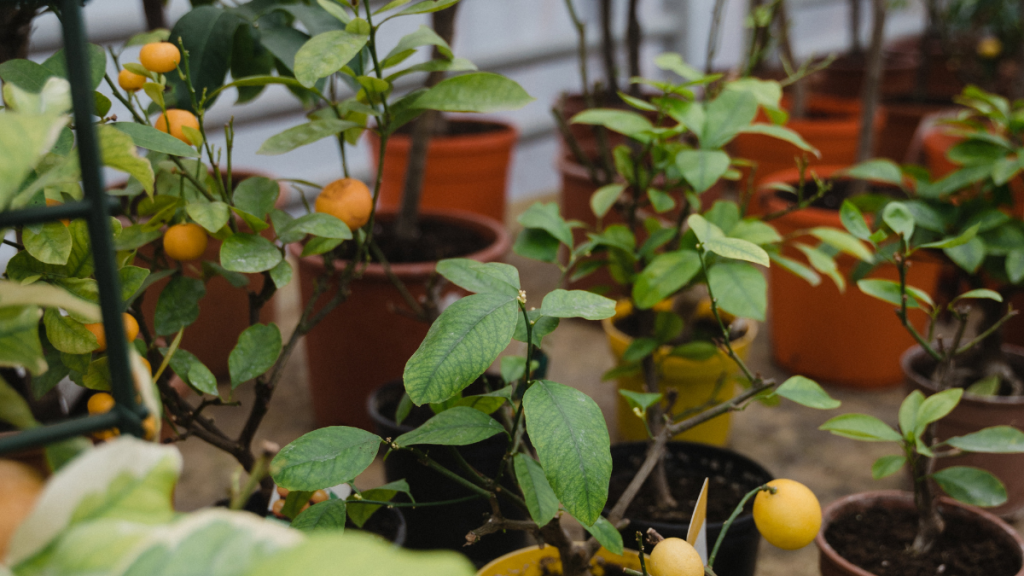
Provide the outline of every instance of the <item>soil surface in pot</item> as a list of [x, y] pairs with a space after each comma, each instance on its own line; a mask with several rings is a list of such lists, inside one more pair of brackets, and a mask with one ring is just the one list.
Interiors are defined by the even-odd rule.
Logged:
[[[762, 479], [744, 473], [739, 479], [729, 472], [730, 467], [724, 459], [709, 458], [705, 464], [704, 460], [685, 461], [678, 455], [668, 452], [665, 462], [670, 492], [679, 505], [672, 509], [659, 499], [653, 483], [653, 476], [649, 477], [625, 513], [626, 518], [641, 518], [647, 521], [688, 524], [691, 518], [705, 478], [709, 481], [708, 493], [707, 518], [709, 523], [724, 522], [747, 493], [761, 484]], [[616, 502], [633, 478], [643, 459], [643, 454], [638, 454], [628, 469], [614, 471], [610, 483], [608, 503]], [[745, 512], [752, 512], [753, 502], [752, 498], [745, 507]]]
[[[817, 208], [838, 211], [844, 200], [854, 197], [857, 181], [849, 180], [830, 180], [831, 187], [824, 195], [813, 202], [811, 206]], [[863, 195], [858, 195], [855, 203], [864, 212], [873, 212], [879, 208], [882, 203], [892, 198], [905, 199], [905, 194], [895, 187], [870, 185]], [[818, 187], [809, 174], [802, 190], [802, 197], [806, 198], [818, 193]], [[798, 200], [795, 194], [785, 191], [776, 191], [776, 197], [794, 203]]]
[[832, 522], [825, 533], [825, 538], [838, 554], [852, 563], [878, 576], [933, 576], [943, 574], [962, 576], [1012, 576], [1020, 570], [1020, 563], [1013, 553], [992, 541], [989, 531], [980, 523], [968, 516], [958, 516], [955, 522], [948, 522], [945, 531], [930, 553], [916, 557], [910, 551], [918, 526], [918, 514], [912, 510], [871, 509], [841, 517]]
[[[539, 563], [539, 567], [541, 571], [541, 576], [561, 576], [562, 574], [560, 567], [557, 568], [554, 566], [558, 559], [553, 558], [542, 558]], [[604, 576], [624, 576], [626, 573], [621, 565], [610, 563], [606, 563], [602, 562], [601, 566], [604, 570]]]
[[[422, 216], [419, 223], [420, 236], [410, 241], [400, 240], [394, 233], [395, 221], [375, 221], [374, 240], [381, 249], [390, 264], [431, 262], [449, 258], [466, 256], [484, 249], [489, 243], [485, 237], [475, 230], [452, 225], [450, 221], [433, 220]], [[342, 259], [354, 258], [355, 242], [345, 242], [337, 250], [337, 256]]]
[[[983, 355], [979, 349], [976, 349], [957, 357], [956, 368], [950, 376], [949, 384], [953, 387], [959, 387], [966, 388], [983, 379], [985, 374], [993, 373], [1002, 374], [1001, 370], [994, 369], [989, 365], [994, 362], [1000, 363], [1004, 361], [1019, 381], [1024, 381], [1024, 367], [1011, 361], [1011, 357], [999, 356], [990, 359]], [[936, 362], [928, 356], [923, 356], [920, 360], [914, 362], [912, 369], [920, 376], [935, 383], [938, 376], [936, 369]], [[1014, 396], [1013, 384], [1005, 376], [1000, 378], [999, 388], [993, 396]]]

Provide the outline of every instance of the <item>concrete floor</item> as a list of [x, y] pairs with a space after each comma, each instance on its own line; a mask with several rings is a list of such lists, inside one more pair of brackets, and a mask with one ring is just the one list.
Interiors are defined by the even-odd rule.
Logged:
[[[759, 462], [779, 477], [795, 479], [811, 487], [824, 505], [845, 495], [861, 491], [909, 487], [901, 474], [879, 481], [871, 480], [870, 467], [875, 458], [893, 453], [893, 447], [884, 443], [865, 443], [845, 439], [817, 430], [818, 426], [837, 412], [821, 412], [786, 402], [772, 409], [756, 403], [743, 412], [735, 414], [729, 447]], [[614, 384], [600, 381], [601, 375], [614, 364], [598, 322], [563, 321], [557, 331], [546, 339], [545, 347], [552, 359], [548, 378], [577, 388], [591, 395], [603, 409], [614, 441], [618, 437], [614, 414], [617, 395]], [[224, 497], [232, 475], [238, 468], [232, 459], [194, 438], [181, 445], [186, 467], [175, 496], [178, 509], [193, 510]], [[289, 366], [258, 436], [284, 445], [314, 427], [306, 381], [304, 351], [300, 345]], [[808, 576], [818, 574], [817, 549], [812, 545], [797, 551], [782, 551], [762, 541], [757, 576]], [[830, 393], [843, 402], [841, 412], [864, 412], [893, 424], [904, 393], [900, 387], [880, 392], [862, 392], [829, 386]], [[558, 282], [554, 268], [510, 255], [506, 260], [518, 267], [531, 302], [537, 302]], [[748, 364], [763, 375], [782, 380], [788, 376], [773, 364], [770, 354], [768, 330], [762, 329], [752, 348]], [[243, 408], [225, 407], [210, 411], [221, 425], [232, 431], [239, 429], [251, 395], [248, 385], [236, 391]], [[299, 305], [296, 284], [292, 283], [280, 296], [277, 303], [283, 331], [286, 335], [298, 316]], [[356, 481], [361, 488], [383, 484], [383, 471], [378, 461]], [[1024, 520], [1014, 526], [1024, 535]]]

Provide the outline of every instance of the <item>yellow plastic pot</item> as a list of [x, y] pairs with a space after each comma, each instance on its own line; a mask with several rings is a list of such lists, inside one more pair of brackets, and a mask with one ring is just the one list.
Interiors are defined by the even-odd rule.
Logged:
[[[655, 361], [659, 364], [662, 377], [659, 383], [659, 390], [663, 393], [673, 388], [678, 395], [672, 411], [677, 413], [706, 404], [711, 397], [722, 372], [728, 373], [730, 378], [739, 372], [738, 366], [721, 350], [714, 356], [702, 362], [668, 356], [670, 348], [664, 345], [655, 355]], [[730, 426], [730, 414], [726, 413], [676, 436], [675, 439], [723, 446], [727, 443]], [[620, 301], [616, 307], [616, 314], [614, 318], [602, 320], [602, 325], [617, 361], [621, 366], [623, 354], [634, 339], [615, 327], [613, 322], [632, 313], [632, 302]], [[626, 400], [620, 396], [618, 400], [618, 418], [620, 435], [624, 441], [646, 440], [648, 436], [643, 422], [631, 409]], [[732, 342], [733, 349], [741, 359], [746, 360], [749, 348], [757, 333], [757, 322], [747, 319], [747, 333]], [[642, 373], [618, 378], [618, 388], [639, 392], [645, 391]], [[716, 403], [727, 400], [735, 396], [735, 384], [730, 380], [724, 385], [715, 398]], [[710, 317], [710, 307], [706, 312]]]
[[[524, 548], [504, 555], [490, 562], [478, 571], [477, 576], [542, 576], [552, 571], [560, 573], [562, 568], [557, 549], [553, 546]], [[601, 576], [605, 575], [605, 570], [597, 560], [598, 558], [635, 570], [640, 570], [639, 555], [635, 550], [626, 549], [623, 555], [618, 555], [601, 548], [591, 561], [591, 568], [593, 576]], [[543, 570], [541, 565], [543, 559], [548, 571]]]

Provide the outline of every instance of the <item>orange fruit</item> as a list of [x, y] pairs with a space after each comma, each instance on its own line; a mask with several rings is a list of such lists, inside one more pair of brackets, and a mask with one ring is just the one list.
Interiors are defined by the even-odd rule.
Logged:
[[98, 392], [89, 398], [87, 405], [88, 413], [94, 415], [108, 412], [115, 406], [115, 400], [110, 394], [103, 392]]
[[140, 356], [140, 360], [142, 364], [146, 367], [148, 374], [149, 372], [152, 376], [152, 368], [150, 362], [144, 357]]
[[1003, 51], [1003, 46], [1001, 41], [998, 38], [991, 36], [980, 39], [976, 47], [976, 51], [979, 56], [986, 59], [993, 59], [998, 57]]
[[118, 83], [121, 88], [127, 91], [132, 92], [136, 91], [142, 88], [148, 79], [144, 76], [134, 73], [127, 69], [123, 69], [119, 72], [118, 79]]
[[272, 512], [277, 516], [281, 517], [283, 508], [285, 504], [285, 499], [280, 499], [275, 501], [272, 507]]
[[291, 491], [287, 489], [280, 486], [277, 486], [276, 490], [280, 498], [286, 498], [290, 492]]
[[44, 487], [43, 478], [34, 468], [13, 460], [0, 459], [0, 512], [0, 559], [6, 556], [9, 541], [17, 528], [31, 512], [38, 498]]
[[139, 334], [139, 325], [136, 319], [131, 314], [123, 313], [123, 320], [126, 338], [127, 342], [133, 342]]
[[192, 223], [184, 223], [169, 227], [163, 236], [163, 247], [168, 257], [180, 261], [190, 261], [198, 259], [203, 255], [207, 247], [208, 237], [204, 229], [199, 225]]
[[106, 351], [106, 341], [104, 329], [102, 323], [90, 323], [83, 326], [93, 334], [97, 341], [97, 347], [94, 351], [101, 352]]
[[175, 109], [167, 109], [166, 115], [162, 113], [155, 122], [154, 127], [177, 138], [188, 145], [192, 145], [192, 143], [185, 134], [182, 129], [184, 125], [196, 130], [200, 129], [199, 123], [197, 117], [187, 110]]
[[316, 212], [330, 214], [342, 220], [350, 229], [355, 230], [363, 226], [368, 222], [373, 205], [373, 199], [369, 189], [363, 182], [352, 178], [344, 178], [335, 181], [324, 187], [314, 203]]
[[[92, 333], [96, 338], [98, 346], [95, 351], [102, 352], [106, 351], [107, 343], [104, 329], [102, 323], [90, 323], [83, 326]], [[126, 338], [128, 342], [134, 341], [138, 335], [139, 331], [139, 327], [138, 323], [133, 316], [124, 312], [122, 316]]]
[[325, 501], [329, 499], [329, 497], [326, 491], [321, 489], [314, 492], [311, 497], [310, 500], [313, 504], [317, 504]]
[[801, 483], [787, 479], [775, 479], [766, 484], [776, 489], [775, 495], [768, 491], [759, 491], [754, 500], [753, 515], [756, 527], [768, 542], [781, 549], [790, 550], [801, 548], [814, 540], [821, 526], [822, 516], [819, 501], [812, 491]]
[[176, 46], [168, 42], [157, 42], [144, 45], [141, 50], [139, 58], [142, 65], [148, 70], [153, 72], [164, 73], [172, 71], [176, 68], [181, 58], [180, 52]]
[[[50, 207], [62, 205], [63, 203], [57, 200], [48, 198], [45, 200], [46, 206]], [[69, 219], [61, 219], [60, 221], [67, 227], [69, 224]]]
[[156, 420], [154, 416], [151, 415], [144, 419], [142, 423], [142, 427], [144, 432], [144, 436], [146, 440], [152, 440], [156, 438]]
[[652, 551], [647, 566], [650, 576], [704, 576], [704, 566], [699, 554], [687, 541], [679, 538], [672, 537], [665, 539], [658, 543]]

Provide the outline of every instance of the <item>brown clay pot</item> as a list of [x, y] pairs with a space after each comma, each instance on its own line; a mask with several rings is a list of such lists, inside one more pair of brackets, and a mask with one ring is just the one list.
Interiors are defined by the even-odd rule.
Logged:
[[[786, 126], [799, 134], [810, 144], [821, 152], [820, 160], [808, 153], [807, 157], [811, 166], [832, 165], [851, 165], [855, 163], [859, 136], [861, 107], [858, 100], [837, 98], [812, 94], [807, 103], [807, 117], [800, 119], [790, 119]], [[755, 134], [739, 134], [731, 144], [732, 153], [736, 156], [758, 162], [757, 173], [760, 177], [796, 167], [795, 158], [805, 154], [793, 145], [767, 136]], [[873, 128], [877, 137], [885, 125], [885, 112], [881, 107], [874, 117]], [[788, 99], [784, 98], [783, 107], [788, 106]], [[763, 116], [759, 121], [768, 121]]]
[[[369, 263], [361, 278], [352, 282], [347, 300], [328, 314], [304, 339], [314, 414], [318, 426], [347, 425], [372, 430], [373, 423], [366, 410], [366, 399], [381, 383], [401, 378], [407, 361], [419, 346], [429, 329], [428, 325], [393, 311], [394, 306], [405, 308], [404, 300], [379, 264]], [[484, 216], [458, 211], [437, 212], [423, 211], [420, 216], [476, 231], [488, 241], [486, 248], [464, 257], [483, 262], [498, 261], [510, 247], [509, 237], [500, 223]], [[403, 282], [414, 298], [425, 295], [426, 282], [435, 274], [436, 262], [392, 264], [391, 269]], [[315, 280], [324, 270], [321, 256], [299, 258], [298, 274], [303, 307], [307, 305], [313, 294]], [[458, 289], [448, 284], [442, 293], [442, 298], [458, 295]], [[321, 304], [332, 297], [336, 288], [332, 287], [321, 296]], [[395, 212], [384, 211], [377, 213], [380, 219], [393, 218]], [[299, 244], [289, 247], [296, 256], [302, 252]]]
[[[593, 125], [581, 124], [574, 124], [570, 121], [575, 115], [588, 109], [583, 94], [565, 94], [557, 105], [561, 107], [561, 111], [567, 124], [569, 130], [582, 152], [587, 158], [594, 159], [601, 158], [601, 147], [598, 134], [601, 129]], [[616, 97], [613, 101], [608, 101], [607, 97], [594, 96], [599, 98], [595, 103], [595, 107], [602, 108], [611, 108], [639, 113], [647, 117], [653, 123], [657, 117], [656, 112], [638, 110], [626, 104]], [[628, 138], [621, 134], [605, 129], [604, 132], [609, 152], [617, 146], [629, 142]], [[559, 132], [560, 150], [560, 159], [576, 160], [575, 156], [569, 145]], [[650, 93], [645, 95], [645, 100], [656, 94]]]
[[[914, 509], [913, 493], [898, 491], [874, 491], [850, 495], [833, 502], [823, 510], [822, 527], [814, 541], [820, 551], [819, 560], [820, 572], [822, 576], [874, 576], [873, 574], [853, 564], [838, 554], [825, 538], [825, 534], [829, 526], [838, 519], [859, 512], [879, 508], [902, 509]], [[959, 518], [971, 517], [984, 524], [986, 532], [991, 535], [992, 539], [1002, 544], [1008, 552], [1014, 555], [1024, 563], [1024, 542], [1013, 528], [989, 512], [943, 497], [940, 501], [939, 509], [946, 522], [954, 522]], [[1024, 567], [1014, 575], [1024, 576]]]
[[[257, 292], [262, 289], [263, 274], [246, 274], [249, 281], [247, 286], [238, 288], [229, 283], [223, 276], [215, 275], [205, 283], [206, 293], [199, 302], [200, 314], [197, 320], [185, 329], [180, 346], [198, 357], [220, 381], [230, 380], [228, 358], [241, 333], [250, 326], [248, 292]], [[170, 279], [166, 278], [156, 282], [147, 289], [142, 299], [141, 312], [151, 330], [154, 326], [155, 311], [159, 295]], [[211, 237], [201, 260], [185, 266], [185, 273], [191, 277], [201, 277], [196, 269], [201, 268], [201, 261], [220, 262], [220, 252], [221, 242]], [[261, 309], [259, 321], [264, 324], [275, 320], [275, 300], [271, 299]], [[289, 189], [282, 184], [276, 207], [281, 208], [288, 203]], [[266, 176], [257, 172], [235, 170], [233, 174], [237, 181], [252, 176]], [[151, 256], [157, 241], [139, 249], [147, 257]], [[269, 238], [272, 234], [272, 227], [262, 233]], [[137, 261], [136, 265], [147, 267], [143, 261]]]
[[951, 101], [935, 100], [918, 101], [905, 97], [894, 97], [885, 99], [883, 103], [886, 111], [886, 123], [880, 135], [876, 151], [878, 156], [890, 159], [898, 163], [916, 162], [918, 158], [908, 158], [907, 155], [922, 119], [926, 116], [955, 109]]
[[[518, 138], [518, 131], [510, 124], [493, 121], [450, 119], [449, 123], [466, 132], [430, 138], [420, 206], [427, 210], [461, 210], [483, 215], [504, 223], [508, 172], [513, 150]], [[401, 205], [412, 135], [400, 133], [390, 136], [387, 145], [378, 207], [384, 209], [396, 209]], [[375, 132], [367, 131], [375, 169], [378, 161], [379, 140]]]
[[[991, 426], [1006, 425], [1024, 429], [1024, 396], [986, 396], [964, 395], [959, 404], [951, 413], [937, 423], [936, 434], [939, 441], [971, 433]], [[972, 466], [987, 470], [1005, 483], [1009, 500], [1004, 505], [990, 509], [991, 513], [1007, 518], [1018, 518], [1024, 516], [1024, 454], [996, 454], [970, 453], [953, 458], [937, 459], [936, 470], [952, 466]], [[929, 378], [923, 375], [931, 364], [930, 359], [920, 346], [913, 346], [901, 356], [901, 366], [904, 372], [907, 386], [912, 390], [919, 390], [927, 396], [938, 391]], [[1011, 364], [1019, 371], [1024, 372], [1024, 348], [1004, 345], [1003, 350], [1008, 356]]]
[[940, 125], [923, 134], [922, 144], [928, 168], [934, 180], [940, 179], [959, 168], [959, 166], [948, 159], [946, 155], [951, 148], [963, 140], [963, 138], [949, 133]]
[[[961, 92], [965, 85], [957, 76], [950, 64], [950, 57], [940, 41], [936, 40], [928, 43], [925, 56], [926, 76], [924, 87], [924, 95], [929, 98], [937, 98], [950, 99]], [[886, 47], [890, 53], [899, 53], [913, 57], [916, 62], [921, 62], [921, 37], [910, 37], [895, 41]], [[912, 81], [916, 84], [918, 71], [916, 69], [911, 72]]]
[[[771, 339], [775, 361], [789, 372], [802, 374], [829, 383], [865, 389], [897, 386], [904, 379], [899, 364], [900, 353], [914, 342], [894, 313], [892, 306], [863, 293], [854, 285], [849, 284], [842, 294], [831, 280], [824, 277], [816, 287], [777, 266], [771, 266], [768, 272]], [[772, 222], [781, 236], [820, 226], [843, 229], [837, 210], [812, 207], [790, 213]], [[790, 204], [766, 186], [779, 181], [795, 186], [800, 178], [795, 168], [768, 176], [761, 184], [757, 199], [765, 213], [775, 213]], [[907, 283], [934, 294], [942, 266], [938, 260], [915, 259], [909, 270]], [[893, 265], [877, 266], [869, 277], [897, 280], [899, 274]], [[847, 279], [857, 263], [852, 257], [841, 255], [837, 260], [840, 273]], [[838, 166], [820, 166], [815, 169], [820, 176], [827, 179], [843, 168]], [[794, 247], [786, 246], [782, 254], [803, 262], [806, 258]], [[919, 325], [925, 320], [924, 313], [911, 310], [911, 321]], [[818, 241], [808, 236], [801, 236], [803, 242], [815, 245]]]
[[[837, 97], [860, 97], [863, 90], [863, 84], [866, 72], [866, 53], [861, 55], [848, 54], [839, 57], [824, 70], [814, 76], [814, 90], [819, 93]], [[915, 75], [918, 66], [916, 57], [913, 53], [886, 51], [883, 55], [883, 75], [879, 93], [884, 96], [908, 94], [913, 90]]]

